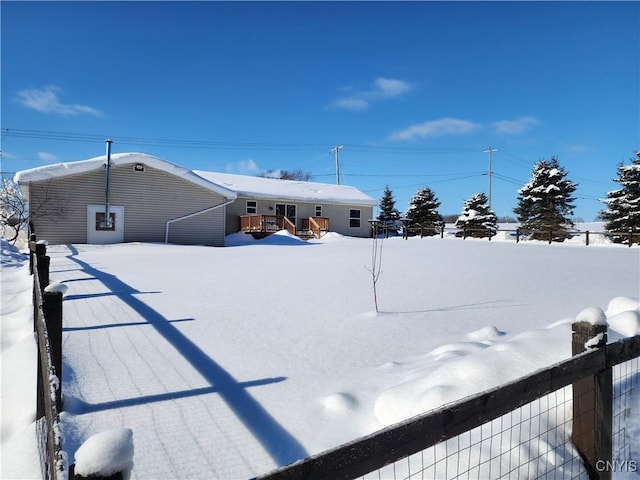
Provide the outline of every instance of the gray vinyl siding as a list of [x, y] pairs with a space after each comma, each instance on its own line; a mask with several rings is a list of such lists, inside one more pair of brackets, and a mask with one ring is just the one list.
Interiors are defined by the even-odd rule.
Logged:
[[[167, 221], [224, 203], [225, 199], [220, 195], [162, 171], [146, 166], [144, 172], [133, 172], [133, 164], [112, 167], [110, 177], [110, 205], [124, 206], [124, 242], [164, 242]], [[34, 218], [33, 223], [38, 237], [53, 243], [87, 243], [87, 205], [101, 205], [105, 203], [105, 173], [103, 169], [83, 174], [59, 178], [30, 185], [31, 204], [37, 205], [43, 195], [53, 198], [63, 206], [60, 217]], [[170, 224], [169, 241], [173, 243], [200, 244], [223, 246], [224, 242], [225, 208], [223, 207], [200, 215]]]
[[[240, 230], [239, 216], [246, 214], [246, 204], [247, 200], [257, 201], [257, 214], [268, 215], [276, 214], [274, 207], [276, 203], [293, 204], [297, 205], [297, 228], [301, 227], [303, 219], [315, 216], [315, 209], [316, 205], [322, 206], [322, 216], [329, 217], [330, 230], [344, 235], [358, 237], [371, 237], [371, 227], [367, 220], [372, 218], [373, 212], [373, 206], [346, 205], [317, 202], [310, 203], [306, 202], [297, 202], [293, 200], [261, 199], [242, 197], [238, 197], [235, 202], [227, 207], [226, 233], [231, 234]], [[360, 228], [350, 227], [350, 209], [356, 209], [361, 211], [361, 217]]]

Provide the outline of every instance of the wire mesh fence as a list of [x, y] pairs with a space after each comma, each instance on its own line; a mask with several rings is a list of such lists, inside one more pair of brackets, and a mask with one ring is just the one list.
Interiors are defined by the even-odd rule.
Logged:
[[[640, 417], [640, 394], [637, 387], [640, 374], [640, 335], [607, 345], [605, 334], [597, 347], [575, 354], [571, 358], [518, 380], [418, 416], [344, 445], [258, 477], [263, 480], [314, 479], [412, 480], [423, 479], [573, 479], [610, 478], [613, 473], [637, 473], [640, 454], [640, 425], [627, 419]], [[574, 323], [574, 344], [586, 348], [584, 339], [596, 338], [595, 330], [607, 327]], [[583, 328], [592, 333], [582, 339]]]
[[[617, 470], [630, 472], [640, 472], [640, 441], [638, 440], [640, 432], [630, 432], [628, 428], [630, 418], [640, 416], [640, 391], [638, 390], [640, 378], [640, 357], [636, 357], [613, 367], [613, 428], [612, 433], [613, 461]], [[634, 443], [634, 433], [636, 434]]]
[[579, 455], [571, 441], [572, 390], [570, 386], [555, 391], [493, 420], [446, 441], [360, 477], [365, 480], [472, 479], [531, 479], [536, 478], [559, 479], [589, 479], [588, 474]]

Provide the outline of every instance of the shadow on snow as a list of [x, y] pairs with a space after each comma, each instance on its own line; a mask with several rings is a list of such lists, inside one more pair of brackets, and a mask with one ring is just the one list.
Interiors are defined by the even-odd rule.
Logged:
[[[196, 389], [189, 392], [178, 392], [151, 396], [138, 399], [128, 399], [96, 405], [84, 405], [89, 410], [96, 410], [129, 406], [138, 401], [146, 403], [207, 393], [217, 392], [239, 419], [261, 444], [278, 465], [285, 465], [309, 456], [303, 446], [289, 433], [245, 390], [249, 387], [284, 381], [283, 377], [245, 382], [239, 382], [228, 372], [205, 353], [191, 340], [176, 328], [164, 316], [133, 295], [139, 292], [113, 275], [97, 270], [87, 263], [77, 258], [78, 250], [72, 245], [66, 245], [72, 252], [67, 258], [80, 266], [84, 272], [100, 280], [109, 290], [141, 316], [172, 346], [211, 384], [211, 388]], [[78, 405], [79, 410], [83, 411], [83, 405]]]

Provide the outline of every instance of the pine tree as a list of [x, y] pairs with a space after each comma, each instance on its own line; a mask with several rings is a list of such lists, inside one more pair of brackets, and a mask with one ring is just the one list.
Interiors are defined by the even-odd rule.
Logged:
[[513, 211], [517, 216], [523, 230], [530, 232], [534, 239], [548, 239], [551, 231], [553, 240], [562, 241], [568, 237], [568, 229], [574, 225], [570, 217], [573, 213], [574, 204], [572, 203], [575, 199], [572, 195], [576, 188], [576, 184], [566, 179], [567, 173], [560, 165], [556, 157], [552, 157], [551, 160], [542, 160], [534, 165], [531, 179], [525, 186], [518, 191], [518, 205]]
[[[478, 193], [473, 195], [463, 203], [463, 212], [458, 218], [455, 223], [456, 228], [463, 230], [468, 229], [467, 235], [474, 237], [490, 237], [495, 235], [497, 231], [497, 218], [495, 214], [489, 207], [487, 196], [483, 193]], [[463, 232], [459, 232], [457, 236], [463, 235]]]
[[409, 208], [406, 213], [406, 217], [409, 221], [409, 227], [420, 227], [423, 235], [433, 235], [437, 234], [439, 229], [443, 222], [442, 216], [437, 211], [440, 203], [432, 191], [428, 186], [415, 193], [410, 202]]
[[[607, 221], [605, 229], [611, 232], [626, 232], [630, 230], [640, 230], [640, 150], [632, 160], [630, 165], [619, 164], [617, 168], [618, 176], [614, 181], [621, 185], [621, 189], [615, 190], [607, 193], [607, 199], [600, 200], [607, 205], [608, 209], [601, 212], [600, 217]], [[619, 243], [629, 237], [619, 235], [613, 235], [613, 241]]]
[[377, 219], [382, 222], [387, 222], [396, 220], [400, 218], [400, 213], [395, 207], [395, 202], [392, 191], [387, 184], [379, 203], [380, 212]]

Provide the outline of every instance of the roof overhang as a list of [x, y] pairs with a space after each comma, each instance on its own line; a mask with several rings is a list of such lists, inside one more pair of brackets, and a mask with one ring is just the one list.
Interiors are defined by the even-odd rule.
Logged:
[[[121, 153], [110, 155], [110, 163], [112, 167], [116, 166], [142, 164], [170, 174], [220, 195], [229, 200], [234, 200], [237, 196], [236, 192], [214, 182], [208, 180], [183, 167], [171, 163], [157, 157], [141, 153]], [[31, 183], [42, 182], [59, 178], [83, 174], [104, 168], [106, 161], [106, 155], [86, 160], [54, 164], [16, 172], [14, 180], [19, 186], [24, 199], [28, 200], [28, 188]]]

